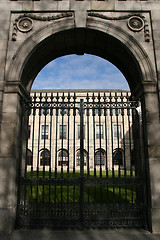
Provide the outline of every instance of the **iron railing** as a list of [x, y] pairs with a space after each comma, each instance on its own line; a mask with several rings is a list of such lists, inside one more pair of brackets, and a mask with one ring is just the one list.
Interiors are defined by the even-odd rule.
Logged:
[[58, 227], [141, 227], [145, 227], [144, 184], [143, 173], [141, 165], [142, 161], [140, 135], [139, 116], [136, 109], [140, 104], [136, 101], [132, 100], [129, 92], [104, 92], [91, 93], [59, 92], [37, 92], [31, 94], [31, 100], [27, 103], [22, 102], [23, 107], [22, 122], [23, 123], [21, 137], [22, 145], [19, 198], [17, 210], [17, 226], [30, 227], [48, 226], [57, 228]]

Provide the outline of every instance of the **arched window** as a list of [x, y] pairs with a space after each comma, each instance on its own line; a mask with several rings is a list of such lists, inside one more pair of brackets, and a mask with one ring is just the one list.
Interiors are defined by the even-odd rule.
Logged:
[[43, 166], [49, 166], [50, 164], [50, 151], [46, 149], [45, 149], [41, 151], [40, 156], [40, 165]]
[[58, 156], [58, 165], [60, 166], [64, 165], [62, 166], [67, 166], [68, 164], [68, 151], [64, 149], [63, 149], [59, 151]]
[[[87, 165], [87, 161], [88, 155], [86, 151], [84, 150], [83, 149], [84, 159], [84, 166], [86, 166]], [[76, 158], [77, 162], [77, 166], [80, 166], [80, 150], [79, 151], [78, 149]]]
[[27, 165], [32, 165], [33, 163], [33, 156], [31, 150], [27, 149]]
[[119, 148], [118, 148], [114, 150], [113, 153], [113, 161], [114, 165], [123, 165], [123, 150]]
[[95, 165], [104, 165], [105, 163], [105, 153], [103, 149], [100, 149], [96, 151], [95, 156]]

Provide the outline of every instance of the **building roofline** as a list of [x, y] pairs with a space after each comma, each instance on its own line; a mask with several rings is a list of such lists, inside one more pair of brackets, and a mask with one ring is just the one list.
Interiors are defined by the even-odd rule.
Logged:
[[68, 92], [66, 93], [70, 92], [75, 93], [73, 92], [79, 93], [94, 92], [130, 92], [129, 90], [113, 89], [35, 89], [30, 91], [32, 92], [30, 93], [38, 92], [49, 93], [53, 92], [57, 93], [57, 92], [61, 93], [65, 92], [64, 93]]

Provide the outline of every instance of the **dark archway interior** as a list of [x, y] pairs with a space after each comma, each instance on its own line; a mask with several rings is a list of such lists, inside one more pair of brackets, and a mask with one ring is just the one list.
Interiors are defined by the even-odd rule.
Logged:
[[[142, 77], [140, 68], [138, 62], [132, 54], [128, 47], [123, 44], [118, 40], [114, 37], [96, 30], [80, 28], [78, 29], [73, 29], [67, 30], [54, 34], [47, 38], [36, 46], [28, 55], [28, 57], [24, 63], [24, 67], [21, 76], [22, 84], [30, 91], [33, 82], [36, 76], [43, 67], [51, 61], [59, 57], [70, 54], [78, 54], [80, 55], [85, 53], [90, 54], [96, 55], [105, 59], [109, 61], [115, 65], [122, 72], [126, 78], [130, 87], [130, 88], [133, 95], [135, 90], [142, 82]], [[67, 160], [68, 156], [66, 152], [66, 160], [62, 162], [63, 154], [59, 158], [59, 166], [67, 166], [68, 162]], [[104, 158], [101, 156], [101, 160]], [[101, 79], [98, 80], [101, 81]]]
[[141, 82], [142, 77], [140, 72], [139, 66], [134, 57], [125, 45], [113, 37], [105, 33], [96, 30], [79, 28], [80, 29], [75, 29], [67, 30], [54, 34], [46, 39], [36, 46], [33, 50], [28, 56], [28, 58], [24, 64], [24, 68], [21, 77], [23, 85], [30, 91], [33, 82], [36, 76], [43, 67], [51, 61], [58, 57], [70, 54], [76, 54], [81, 55], [85, 53], [92, 54], [103, 58], [109, 61], [113, 64], [123, 73], [127, 80], [130, 87], [132, 93], [134, 94], [134, 90], [138, 87]]

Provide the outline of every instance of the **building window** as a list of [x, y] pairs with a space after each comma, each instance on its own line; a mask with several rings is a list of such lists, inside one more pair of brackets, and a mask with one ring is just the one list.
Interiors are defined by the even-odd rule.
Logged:
[[114, 165], [123, 165], [123, 158], [122, 149], [118, 148], [114, 150], [113, 155], [113, 161]]
[[113, 114], [117, 116], [120, 114], [120, 104], [113, 104]]
[[96, 125], [96, 139], [101, 139], [99, 138], [103, 139], [103, 125]]
[[61, 166], [68, 166], [68, 151], [64, 149], [62, 150], [60, 150], [58, 154], [58, 165]]
[[28, 125], [28, 139], [30, 139], [31, 133], [31, 125]]
[[42, 125], [42, 131], [41, 138], [44, 139], [48, 139], [49, 127], [48, 125]]
[[61, 105], [60, 114], [60, 115], [64, 116], [63, 115], [67, 114], [67, 104], [62, 103]]
[[44, 103], [43, 108], [43, 114], [45, 115], [49, 114], [49, 104], [48, 103]]
[[40, 165], [43, 166], [50, 166], [50, 151], [46, 149], [42, 150], [44, 151], [41, 151], [40, 156]]
[[[76, 158], [77, 162], [77, 166], [80, 166], [80, 150], [79, 151], [78, 149]], [[88, 156], [86, 151], [84, 150], [83, 149], [84, 159], [84, 166], [88, 165], [87, 164], [87, 156]]]
[[96, 108], [95, 110], [95, 114], [99, 115], [100, 117], [102, 114], [102, 109], [100, 108]]
[[105, 163], [105, 155], [104, 150], [101, 149], [99, 150], [95, 153], [95, 165], [104, 165]]
[[121, 131], [121, 125], [114, 125], [114, 137], [120, 139], [118, 138], [122, 138]]
[[32, 165], [33, 163], [33, 156], [31, 150], [27, 149], [27, 165]]
[[66, 139], [67, 137], [67, 126], [65, 125], [60, 125], [60, 139]]
[[[78, 125], [78, 139], [80, 139], [80, 125]], [[85, 125], [83, 125], [83, 140], [85, 137]]]

